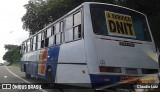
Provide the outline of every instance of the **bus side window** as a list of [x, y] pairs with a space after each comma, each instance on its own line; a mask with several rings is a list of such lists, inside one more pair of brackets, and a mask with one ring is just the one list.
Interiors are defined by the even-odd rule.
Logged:
[[41, 49], [41, 33], [39, 33], [38, 36], [37, 41], [38, 39], [37, 45], [37, 49]]
[[55, 27], [54, 29], [56, 30], [54, 30], [55, 34], [59, 33], [60, 29], [60, 25], [61, 24], [57, 23], [56, 22]]
[[65, 42], [68, 42], [73, 40], [73, 29], [72, 28], [66, 31], [65, 32]]
[[49, 40], [48, 35], [51, 35], [47, 32], [49, 31], [47, 30], [44, 31], [45, 35], [45, 47], [48, 47]]
[[25, 42], [25, 53], [27, 53], [27, 48], [28, 50], [27, 46], [27, 42]]
[[77, 12], [79, 13], [74, 14], [74, 40], [76, 40], [80, 38], [81, 38], [81, 23], [82, 17], [81, 16], [81, 12]]
[[47, 30], [47, 37], [50, 37], [52, 34], [52, 28], [50, 26]]
[[54, 45], [54, 26], [52, 26], [50, 27], [51, 33], [51, 34], [49, 38], [49, 42], [48, 43], [49, 47]]
[[27, 42], [27, 52], [30, 52], [30, 38]]
[[64, 35], [63, 36], [64, 26], [64, 22], [62, 20], [60, 23], [60, 43], [63, 43], [64, 39], [63, 37]]
[[37, 35], [33, 37], [33, 51], [37, 50], [36, 49], [37, 37]]
[[60, 40], [61, 37], [60, 36], [61, 26], [60, 28], [60, 23], [57, 23], [55, 26], [55, 44], [57, 45], [61, 43], [61, 38]]
[[33, 38], [31, 38], [30, 41], [30, 51], [33, 51]]
[[44, 48], [44, 35], [45, 37], [44, 30], [41, 34], [41, 48]]
[[67, 30], [73, 27], [73, 15], [70, 15], [70, 16], [66, 18], [65, 23], [65, 30]]
[[25, 45], [26, 44], [22, 43], [22, 49], [21, 47], [22, 53], [22, 54], [25, 53]]
[[24, 50], [24, 46], [23, 42], [20, 46], [20, 54], [23, 54]]
[[73, 15], [71, 15], [65, 19], [65, 29], [64, 33], [65, 37], [63, 38], [65, 38], [65, 42], [68, 42], [73, 41]]
[[[45, 48], [46, 47], [53, 45], [52, 37], [51, 37], [53, 34], [53, 27], [49, 27], [46, 32], [45, 44]], [[51, 41], [52, 41], [52, 42], [51, 43]]]
[[53, 46], [54, 40], [54, 35], [50, 37], [49, 40], [49, 46]]
[[53, 31], [51, 32], [52, 34], [50, 35], [54, 35], [55, 33], [55, 26], [52, 26], [51, 30]]
[[36, 35], [36, 40], [35, 38], [36, 41], [35, 46], [35, 50], [37, 50], [38, 44], [38, 35]]
[[56, 45], [60, 44], [60, 33], [59, 33], [57, 34], [56, 35]]

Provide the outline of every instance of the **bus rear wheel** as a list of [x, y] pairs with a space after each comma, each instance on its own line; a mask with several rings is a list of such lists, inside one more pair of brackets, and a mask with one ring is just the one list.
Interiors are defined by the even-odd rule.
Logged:
[[53, 76], [51, 71], [51, 67], [49, 70], [48, 68], [47, 75], [47, 83], [53, 83]]
[[50, 88], [54, 88], [54, 84], [52, 72], [50, 71], [52, 71], [50, 67], [47, 71], [47, 83], [49, 83], [48, 86]]

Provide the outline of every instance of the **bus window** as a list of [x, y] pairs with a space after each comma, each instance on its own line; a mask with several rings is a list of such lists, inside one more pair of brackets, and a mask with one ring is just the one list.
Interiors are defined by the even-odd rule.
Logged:
[[47, 29], [47, 37], [50, 37], [52, 33], [50, 32], [52, 32], [51, 27]]
[[42, 40], [41, 43], [41, 48], [44, 48], [44, 40]]
[[47, 37], [47, 35], [48, 33], [46, 29], [44, 32], [44, 39], [48, 38]]
[[35, 49], [35, 44], [33, 44], [33, 52]]
[[30, 51], [33, 51], [33, 38], [31, 38], [30, 41]]
[[43, 31], [41, 34], [41, 48], [44, 48], [44, 37], [45, 35]]
[[37, 41], [37, 36], [34, 36], [33, 39], [33, 51], [37, 49], [35, 49], [36, 47], [36, 45], [35, 45]]
[[33, 43], [36, 43], [37, 39], [36, 41], [37, 37], [38, 36], [34, 36], [33, 39]]
[[25, 53], [29, 52], [28, 51], [27, 42], [25, 42]]
[[63, 22], [64, 21], [60, 22], [60, 32], [63, 32]]
[[79, 12], [75, 14], [74, 17], [74, 26], [80, 25], [81, 23], [81, 12]]
[[38, 36], [38, 41], [41, 41], [41, 33], [39, 33]]
[[52, 35], [56, 34], [54, 33], [55, 31], [55, 27], [53, 25], [51, 29], [52, 33], [51, 31]]
[[54, 36], [51, 36], [49, 39], [49, 46], [52, 46], [54, 42]]
[[35, 38], [36, 41], [35, 46], [35, 50], [37, 50], [37, 48], [38, 42], [37, 44], [38, 40], [38, 35], [36, 35], [36, 40]]
[[65, 30], [67, 30], [73, 27], [73, 16], [72, 15], [68, 17], [67, 17], [65, 21]]
[[30, 40], [28, 40], [27, 43], [27, 52], [30, 52]]
[[151, 41], [151, 38], [147, 24], [147, 23], [146, 19], [144, 15], [140, 13], [125, 9], [116, 7], [114, 6], [106, 6], [94, 5], [94, 4], [90, 6], [91, 8], [90, 7], [91, 12], [91, 16], [93, 28], [94, 33], [98, 35], [109, 36], [124, 38], [131, 39], [146, 41]]
[[44, 30], [41, 34], [41, 40], [44, 40], [45, 38], [45, 34]]
[[56, 34], [56, 45], [60, 44], [60, 34]]
[[74, 40], [76, 40], [80, 38], [81, 38], [81, 26], [80, 25], [76, 27], [74, 27]]
[[74, 40], [76, 40], [80, 38], [81, 38], [81, 12], [77, 12], [79, 13], [74, 14]]
[[60, 39], [60, 43], [63, 43], [64, 39], [64, 35], [62, 31], [60, 34], [61, 38]]
[[41, 42], [42, 41], [38, 42], [38, 47], [37, 45], [38, 49], [41, 49]]
[[50, 38], [46, 38], [45, 41], [45, 47], [48, 47], [49, 39]]
[[59, 33], [59, 28], [60, 30], [59, 24], [58, 22], [55, 26], [55, 34]]
[[70, 30], [65, 31], [65, 42], [68, 42], [73, 40], [73, 29], [68, 29]]

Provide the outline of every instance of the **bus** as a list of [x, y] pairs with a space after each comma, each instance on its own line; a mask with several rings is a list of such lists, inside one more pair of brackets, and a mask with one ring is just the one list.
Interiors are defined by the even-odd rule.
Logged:
[[[85, 2], [80, 5], [57, 20], [51, 23], [44, 28], [28, 38], [28, 39], [22, 42], [21, 49], [22, 56], [21, 59], [21, 71], [25, 72], [26, 78], [30, 78], [32, 76], [40, 78], [45, 80], [50, 83], [64, 84], [63, 83], [85, 86], [79, 84], [88, 84], [87, 87], [100, 87], [106, 85], [111, 85], [117, 83], [121, 83], [135, 79], [144, 76], [151, 74], [159, 73], [159, 67], [158, 60], [152, 57], [156, 54], [155, 44], [150, 30], [148, 21], [146, 15], [142, 13], [135, 10], [120, 6], [116, 5], [94, 2]], [[147, 80], [153, 82], [154, 79], [148, 78]]]

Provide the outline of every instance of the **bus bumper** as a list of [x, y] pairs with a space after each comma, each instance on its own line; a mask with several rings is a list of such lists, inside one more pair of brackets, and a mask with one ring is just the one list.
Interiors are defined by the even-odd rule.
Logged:
[[142, 76], [138, 76], [122, 75], [102, 75], [94, 74], [90, 74], [91, 83], [93, 88], [112, 88], [116, 87], [117, 88], [132, 89], [133, 87], [133, 85], [135, 85], [139, 83], [159, 83], [159, 80], [157, 75], [152, 75]]

